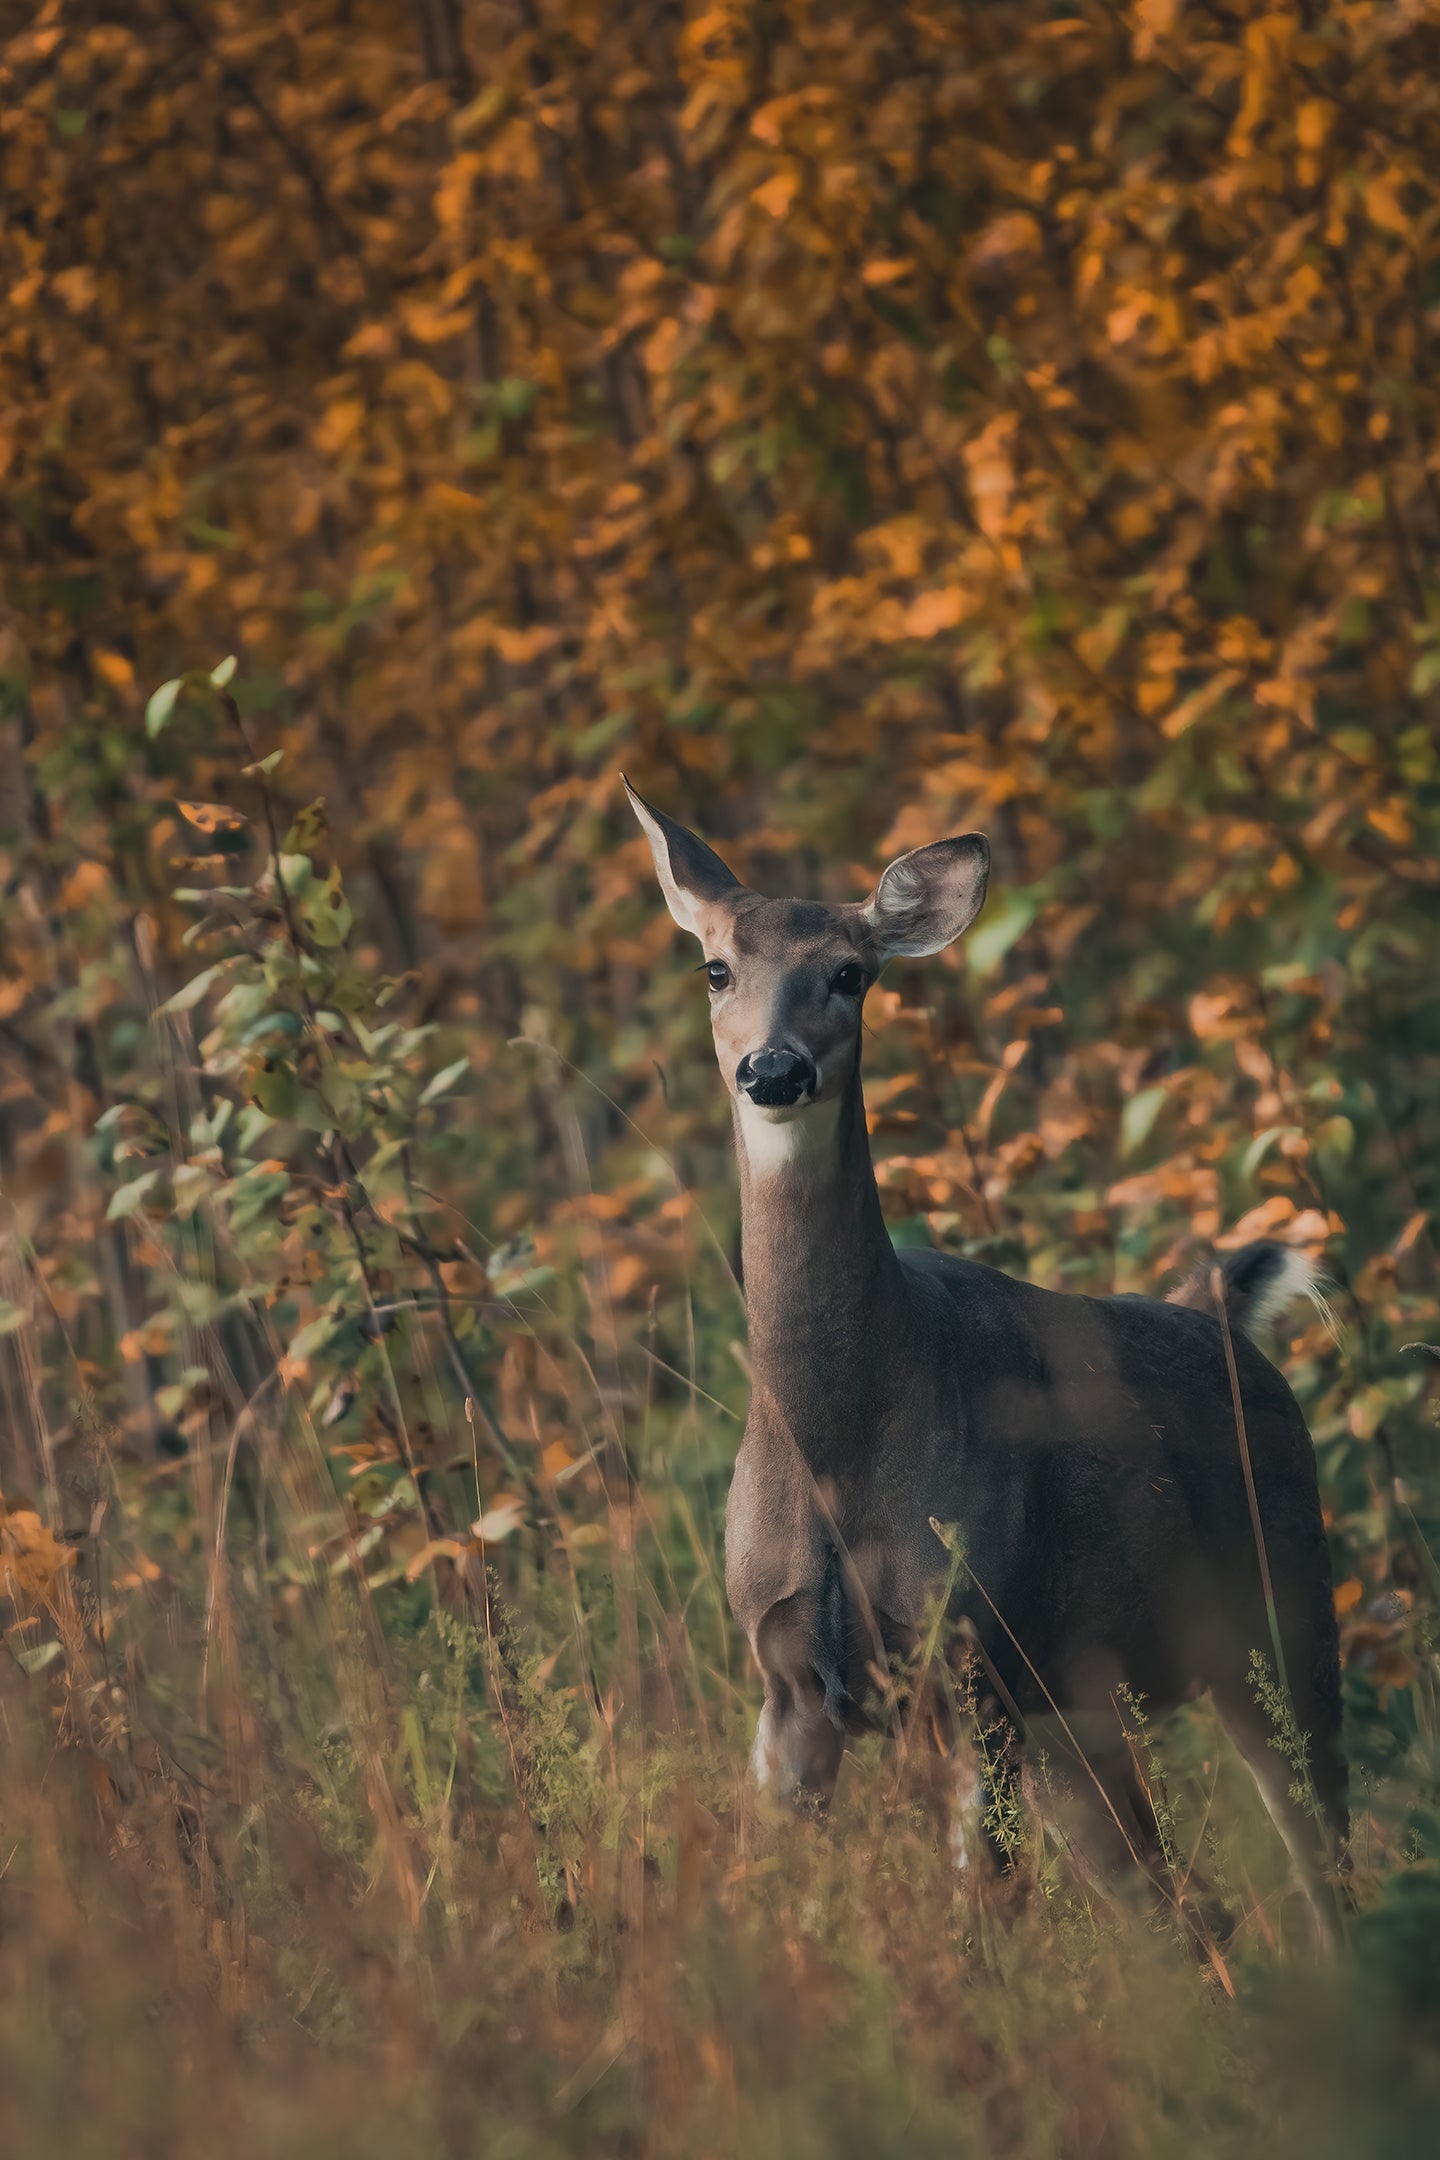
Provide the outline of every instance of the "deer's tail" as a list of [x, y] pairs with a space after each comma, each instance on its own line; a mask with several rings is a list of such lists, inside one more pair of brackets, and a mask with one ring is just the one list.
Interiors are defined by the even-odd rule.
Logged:
[[1168, 1296], [1167, 1301], [1214, 1314], [1215, 1306], [1212, 1283], [1214, 1267], [1219, 1266], [1224, 1307], [1229, 1324], [1253, 1337], [1299, 1299], [1307, 1298], [1333, 1328], [1328, 1306], [1322, 1294], [1320, 1272], [1304, 1253], [1271, 1240], [1259, 1240], [1203, 1264]]

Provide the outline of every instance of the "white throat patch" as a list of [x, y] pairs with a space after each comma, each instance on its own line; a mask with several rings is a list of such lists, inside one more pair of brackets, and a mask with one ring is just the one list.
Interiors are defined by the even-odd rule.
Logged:
[[761, 1179], [785, 1171], [811, 1174], [834, 1156], [840, 1106], [839, 1096], [804, 1105], [764, 1107], [740, 1096], [736, 1101], [738, 1139], [751, 1174]]

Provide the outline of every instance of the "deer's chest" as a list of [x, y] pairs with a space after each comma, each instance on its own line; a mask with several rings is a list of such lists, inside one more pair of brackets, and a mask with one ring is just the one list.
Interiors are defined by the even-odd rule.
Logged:
[[816, 1595], [836, 1552], [849, 1595], [906, 1628], [919, 1627], [949, 1566], [949, 1553], [930, 1520], [951, 1521], [954, 1513], [919, 1450], [909, 1462], [881, 1451], [853, 1471], [812, 1469], [789, 1439], [751, 1428], [739, 1454], [726, 1512], [726, 1584], [735, 1618], [753, 1642], [761, 1620], [779, 1604]]

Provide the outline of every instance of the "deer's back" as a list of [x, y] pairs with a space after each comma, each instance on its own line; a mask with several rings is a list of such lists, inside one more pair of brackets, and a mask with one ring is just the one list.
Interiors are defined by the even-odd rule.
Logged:
[[[1216, 1659], [1266, 1639], [1259, 1561], [1242, 1465], [1241, 1438], [1220, 1323], [1206, 1314], [1151, 1299], [1054, 1294], [953, 1256], [909, 1252], [902, 1257], [913, 1287], [936, 1516], [960, 1522], [977, 1579], [1038, 1663], [1066, 1654], [1116, 1658], [1132, 1682], [1163, 1699], [1205, 1682]], [[1250, 1341], [1232, 1334], [1244, 1426], [1267, 1553], [1282, 1611], [1298, 1623], [1329, 1576], [1313, 1453], [1301, 1412], [1284, 1378]]]

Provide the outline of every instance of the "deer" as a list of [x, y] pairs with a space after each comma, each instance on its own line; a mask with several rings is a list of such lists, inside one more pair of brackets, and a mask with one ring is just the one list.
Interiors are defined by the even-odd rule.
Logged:
[[[751, 1399], [724, 1517], [726, 1593], [765, 1687], [750, 1763], [755, 1782], [783, 1800], [823, 1811], [834, 1790], [847, 1738], [877, 1717], [877, 1678], [913, 1657], [938, 1595], [979, 1666], [1006, 1760], [1023, 1763], [1040, 1735], [1072, 1752], [1115, 1868], [1153, 1870], [1156, 1816], [1118, 1705], [1142, 1700], [1157, 1715], [1207, 1691], [1287, 1846], [1319, 1939], [1330, 1940], [1348, 1819], [1336, 1618], [1313, 1446], [1298, 1401], [1254, 1338], [1299, 1296], [1319, 1297], [1316, 1272], [1302, 1252], [1264, 1239], [1232, 1252], [1164, 1298], [1050, 1291], [941, 1248], [896, 1248], [887, 1230], [871, 1157], [860, 1066], [864, 999], [888, 961], [934, 956], [959, 939], [982, 910], [991, 864], [986, 837], [970, 832], [902, 853], [858, 904], [765, 897], [741, 883], [705, 841], [645, 801], [625, 779], [671, 918], [702, 946], [716, 1058], [732, 1103]], [[1273, 1703], [1257, 1699], [1255, 1652], [1287, 1691], [1304, 1776], [1277, 1751]], [[956, 1749], [957, 1861], [970, 1862], [963, 1820], [986, 1795], [973, 1750]]]

